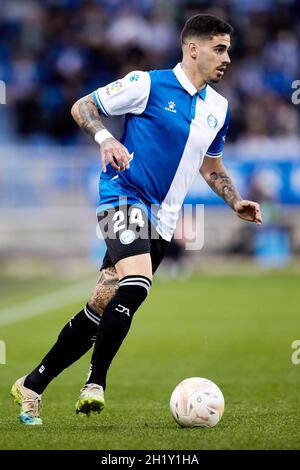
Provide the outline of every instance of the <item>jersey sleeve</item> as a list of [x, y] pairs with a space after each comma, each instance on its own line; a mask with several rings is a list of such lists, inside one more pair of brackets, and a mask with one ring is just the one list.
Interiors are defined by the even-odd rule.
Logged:
[[230, 109], [228, 104], [225, 120], [224, 123], [222, 127], [218, 132], [215, 138], [208, 149], [206, 153], [206, 155], [212, 158], [217, 158], [222, 156], [227, 134], [229, 124], [230, 116]]
[[150, 92], [150, 76], [148, 72], [138, 71], [132, 71], [123, 78], [115, 81], [103, 87], [98, 88], [93, 94], [94, 100], [100, 112], [106, 116], [115, 116], [129, 113], [136, 114], [140, 114], [145, 110]]

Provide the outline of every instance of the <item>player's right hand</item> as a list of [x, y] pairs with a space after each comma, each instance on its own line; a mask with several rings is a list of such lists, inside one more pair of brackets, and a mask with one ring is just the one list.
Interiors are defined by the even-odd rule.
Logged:
[[129, 168], [130, 155], [126, 147], [122, 145], [119, 141], [114, 138], [109, 137], [102, 142], [100, 146], [100, 153], [103, 173], [107, 172], [106, 171], [106, 163], [108, 162], [116, 171], [120, 171], [125, 170]]

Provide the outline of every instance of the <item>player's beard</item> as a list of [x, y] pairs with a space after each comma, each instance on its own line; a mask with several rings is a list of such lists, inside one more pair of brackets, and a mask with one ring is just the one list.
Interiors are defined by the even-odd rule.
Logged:
[[223, 79], [223, 75], [222, 77], [215, 79], [211, 79], [210, 82], [213, 83], [218, 83]]
[[214, 78], [209, 81], [213, 83], [218, 83], [223, 79], [224, 75], [225, 74], [222, 74], [218, 77]]

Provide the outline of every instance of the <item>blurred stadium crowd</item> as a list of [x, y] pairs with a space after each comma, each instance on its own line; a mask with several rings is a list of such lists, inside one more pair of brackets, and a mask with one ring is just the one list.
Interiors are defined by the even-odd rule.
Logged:
[[[232, 39], [231, 64], [223, 81], [216, 85], [217, 90], [229, 99], [231, 110], [231, 121], [224, 157], [226, 164], [243, 197], [257, 200], [262, 206], [264, 225], [256, 232], [252, 226], [242, 225], [199, 176], [190, 191], [185, 202], [192, 205], [205, 204], [205, 247], [200, 251], [202, 263], [221, 265], [218, 256], [237, 254], [241, 256], [255, 255], [258, 262], [267, 266], [284, 266], [300, 253], [300, 106], [292, 102], [292, 83], [300, 78], [300, 0], [0, 0], [0, 80], [6, 84], [6, 106], [0, 106], [0, 204], [2, 221], [0, 225], [0, 258], [2, 269], [16, 271], [11, 260], [15, 259], [20, 273], [20, 259], [24, 259], [24, 275], [28, 275], [31, 266], [38, 270], [52, 262], [58, 266], [58, 272], [66, 272], [67, 259], [72, 271], [82, 269], [88, 256], [97, 264], [103, 255], [98, 252], [105, 248], [91, 231], [98, 194], [99, 160], [97, 147], [77, 127], [70, 115], [71, 106], [79, 98], [133, 70], [139, 69], [172, 68], [181, 58], [180, 31], [187, 18], [198, 12], [217, 15], [230, 22], [236, 31]], [[105, 121], [108, 127], [118, 139], [122, 128], [122, 117]], [[174, 245], [173, 256], [177, 264], [183, 254], [182, 245]], [[200, 263], [200, 258], [191, 254], [192, 263]]]
[[291, 98], [293, 81], [300, 77], [300, 2], [296, 0], [141, 0], [1, 0], [0, 23], [0, 77], [7, 85], [7, 102], [11, 104], [11, 112], [6, 114], [5, 139], [9, 134], [13, 140], [18, 137], [31, 143], [39, 142], [48, 143], [73, 144], [86, 141], [70, 117], [70, 107], [78, 98], [134, 69], [172, 68], [180, 58], [179, 32], [186, 19], [191, 15], [198, 12], [215, 14], [230, 22], [235, 28], [231, 66], [224, 81], [217, 89], [230, 100], [232, 113], [229, 142], [262, 141], [286, 139], [290, 144], [299, 133], [300, 107], [292, 105]]

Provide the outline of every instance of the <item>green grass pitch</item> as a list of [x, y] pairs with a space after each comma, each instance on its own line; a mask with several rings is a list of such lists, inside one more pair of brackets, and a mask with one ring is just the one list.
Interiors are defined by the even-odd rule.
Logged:
[[[89, 418], [75, 416], [74, 405], [88, 370], [89, 354], [52, 382], [43, 397], [42, 416], [45, 424], [41, 427], [23, 427], [17, 420], [18, 412], [9, 395], [10, 388], [15, 379], [31, 370], [53, 343], [65, 322], [83, 305], [77, 304], [0, 327], [0, 339], [6, 343], [7, 365], [0, 364], [0, 426], [1, 432], [0, 449], [162, 449], [166, 450], [217, 449], [300, 449], [300, 365], [293, 365], [291, 361], [293, 340], [300, 339], [299, 304], [300, 275], [291, 273], [266, 273], [257, 275], [197, 276], [185, 281], [154, 282], [150, 296], [135, 317], [132, 328], [109, 372], [106, 396], [106, 408], [100, 416]], [[183, 379], [192, 376], [206, 377], [217, 383], [225, 395], [225, 414], [217, 427], [208, 429], [181, 429], [172, 420], [169, 410], [169, 399], [174, 386]], [[1, 282], [0, 307], [6, 308], [62, 287], [61, 283], [44, 281], [13, 283]]]

